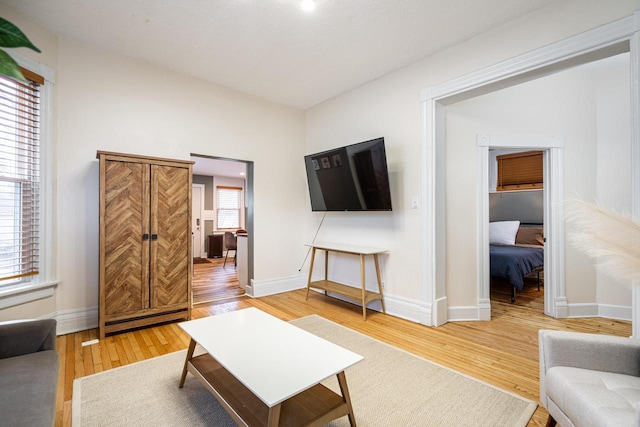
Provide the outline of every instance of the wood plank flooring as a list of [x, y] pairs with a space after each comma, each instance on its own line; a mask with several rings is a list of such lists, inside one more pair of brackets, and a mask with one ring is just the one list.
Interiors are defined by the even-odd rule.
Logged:
[[[492, 322], [451, 322], [436, 328], [427, 327], [391, 316], [369, 311], [367, 321], [363, 321], [360, 307], [315, 292], [305, 301], [305, 289], [256, 299], [245, 297], [209, 305], [201, 305], [193, 309], [193, 317], [198, 318], [250, 307], [256, 307], [286, 321], [312, 314], [317, 314], [362, 333], [537, 402], [539, 393], [537, 332], [540, 328], [589, 332], [625, 336], [631, 335], [631, 322], [596, 318], [580, 319], [553, 319], [543, 315], [540, 305], [541, 292], [534, 287], [528, 287], [517, 295], [516, 304], [510, 304], [508, 291], [492, 289]], [[83, 347], [82, 342], [97, 338], [97, 329], [58, 337], [57, 346], [61, 362], [55, 426], [69, 426], [71, 417], [72, 382], [76, 378], [186, 348], [189, 339], [174, 322], [164, 325], [108, 336], [97, 344]], [[545, 426], [547, 413], [539, 406], [529, 426]]]
[[220, 258], [202, 258], [198, 263], [194, 262], [194, 272], [192, 284], [193, 301], [193, 305], [206, 304], [223, 300], [242, 296], [246, 292], [240, 287], [238, 279], [236, 267], [234, 265], [231, 255], [224, 266], [224, 257]]

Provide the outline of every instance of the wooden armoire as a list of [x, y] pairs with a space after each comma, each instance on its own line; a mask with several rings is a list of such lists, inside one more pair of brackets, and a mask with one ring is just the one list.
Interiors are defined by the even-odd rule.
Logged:
[[100, 162], [99, 291], [99, 331], [101, 340], [108, 333], [180, 319], [190, 319], [191, 314], [192, 250], [191, 217], [192, 162], [99, 151], [97, 155]]

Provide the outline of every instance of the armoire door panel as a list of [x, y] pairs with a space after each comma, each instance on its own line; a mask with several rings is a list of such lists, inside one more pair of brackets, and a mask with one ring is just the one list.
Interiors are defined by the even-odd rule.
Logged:
[[[190, 205], [189, 192], [184, 189], [190, 187], [190, 175], [188, 169], [161, 165], [151, 165], [151, 231], [152, 235], [151, 246], [151, 307], [155, 308], [188, 302], [189, 292], [189, 270], [190, 266], [189, 245], [191, 241], [190, 231]], [[154, 234], [158, 237], [153, 239]]]
[[104, 309], [107, 316], [142, 310], [148, 307], [149, 242], [142, 239], [142, 232], [149, 229], [148, 186], [148, 165], [116, 161], [107, 161], [105, 167], [105, 192], [104, 201], [105, 205], [104, 228]]

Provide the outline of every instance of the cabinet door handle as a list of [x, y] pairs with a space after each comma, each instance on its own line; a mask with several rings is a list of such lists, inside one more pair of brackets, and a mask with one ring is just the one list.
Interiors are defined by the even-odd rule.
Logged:
[[149, 234], [146, 233], [142, 235], [142, 239], [144, 240], [148, 240], [149, 238]]
[[157, 234], [152, 234], [151, 236], [151, 240], [157, 240], [158, 236]]

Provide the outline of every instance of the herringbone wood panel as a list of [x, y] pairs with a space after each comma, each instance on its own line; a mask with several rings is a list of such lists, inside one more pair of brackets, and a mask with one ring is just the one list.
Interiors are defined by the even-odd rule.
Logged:
[[158, 236], [157, 241], [152, 242], [152, 257], [153, 263], [152, 276], [154, 280], [152, 299], [154, 308], [188, 302], [188, 277], [189, 265], [188, 246], [191, 242], [191, 237], [187, 235], [189, 228], [189, 195], [185, 190], [189, 184], [189, 173], [188, 169], [156, 165], [152, 165], [152, 233]]
[[142, 240], [142, 230], [148, 227], [148, 216], [144, 213], [145, 193], [143, 183], [146, 165], [114, 161], [110, 161], [106, 163], [105, 217], [104, 221], [106, 238], [105, 245], [105, 314], [110, 315], [136, 311], [147, 307], [146, 291], [147, 285], [146, 267], [142, 264], [149, 259], [144, 253], [149, 247]]

